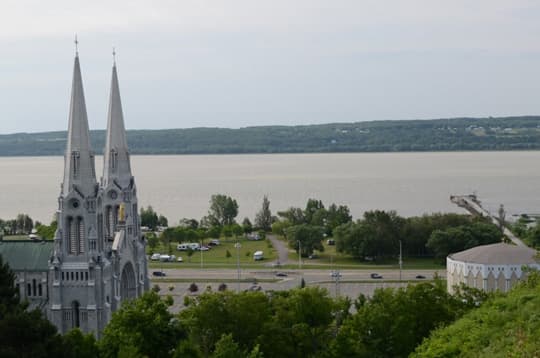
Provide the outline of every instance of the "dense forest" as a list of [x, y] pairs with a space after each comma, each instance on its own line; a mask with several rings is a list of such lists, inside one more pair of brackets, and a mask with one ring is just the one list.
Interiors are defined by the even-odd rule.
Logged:
[[[269, 126], [247, 127], [238, 129], [218, 128], [167, 129], [161, 130], [128, 130], [128, 140], [132, 154], [211, 154], [234, 153], [292, 153], [315, 152], [388, 152], [413, 151], [503, 150], [521, 150], [540, 149], [540, 116], [523, 116], [524, 117], [484, 118], [462, 118], [427, 120], [373, 121], [350, 123], [337, 123], [317, 125], [287, 126]], [[65, 148], [66, 132], [23, 133], [0, 135], [0, 156], [19, 156], [62, 155]], [[105, 130], [91, 131], [92, 145], [98, 155], [104, 146]]]

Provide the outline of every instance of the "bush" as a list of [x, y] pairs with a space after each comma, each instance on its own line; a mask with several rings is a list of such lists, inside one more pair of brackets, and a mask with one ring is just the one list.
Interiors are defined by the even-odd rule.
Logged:
[[198, 287], [196, 283], [191, 283], [189, 287], [189, 291], [193, 293], [198, 291]]

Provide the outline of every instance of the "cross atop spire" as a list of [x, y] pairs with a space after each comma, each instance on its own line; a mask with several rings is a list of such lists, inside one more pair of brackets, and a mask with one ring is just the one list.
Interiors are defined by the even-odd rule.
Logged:
[[78, 43], [79, 43], [78, 41], [77, 34], [75, 34], [75, 38], [74, 43], [75, 44], [76, 56], [78, 56]]
[[113, 65], [116, 65], [116, 53], [114, 45], [113, 48], [112, 52], [113, 58]]

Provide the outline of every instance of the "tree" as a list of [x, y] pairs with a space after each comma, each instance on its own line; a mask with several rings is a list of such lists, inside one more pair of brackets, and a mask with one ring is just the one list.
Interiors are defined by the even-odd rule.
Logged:
[[231, 227], [232, 232], [236, 238], [244, 233], [244, 231], [243, 227], [237, 224], [233, 224]]
[[278, 216], [284, 219], [294, 226], [294, 225], [298, 225], [302, 224], [307, 223], [307, 220], [306, 220], [304, 211], [302, 209], [298, 208], [291, 207], [285, 211], [282, 211], [278, 212]]
[[62, 353], [62, 339], [57, 333], [56, 327], [45, 318], [39, 309], [28, 310], [28, 303], [19, 303], [19, 295], [18, 290], [15, 286], [15, 275], [7, 263], [4, 263], [0, 255], [0, 357], [13, 358], [40, 357], [60, 356]]
[[33, 228], [33, 221], [29, 215], [25, 214], [18, 214], [15, 220], [15, 228], [16, 233], [21, 234], [29, 234]]
[[231, 334], [223, 334], [220, 339], [216, 343], [214, 352], [212, 356], [214, 358], [235, 358], [242, 357], [244, 352], [240, 348], [238, 344], [234, 341]]
[[323, 228], [315, 226], [311, 226], [306, 224], [300, 224], [302, 225], [292, 226], [286, 230], [286, 236], [290, 247], [298, 251], [299, 249], [299, 242], [301, 247], [301, 252], [298, 253], [305, 257], [311, 255], [314, 250], [324, 251], [324, 247], [322, 244], [323, 238]]
[[117, 357], [122, 347], [133, 347], [140, 355], [152, 357], [168, 357], [172, 351], [185, 336], [180, 324], [168, 310], [173, 302], [171, 296], [163, 299], [154, 291], [148, 291], [139, 298], [131, 301], [124, 302], [121, 308], [113, 313], [112, 319], [103, 331], [103, 336], [98, 343], [102, 357], [109, 358]]
[[437, 327], [451, 322], [465, 313], [470, 307], [458, 297], [454, 297], [447, 292], [445, 284], [440, 280], [433, 283], [426, 282], [397, 289], [377, 289], [370, 300], [363, 299], [356, 314], [345, 320], [332, 347], [332, 356], [377, 357], [407, 357], [424, 338], [429, 336], [430, 332]]
[[64, 357], [83, 358], [94, 358], [99, 356], [99, 351], [96, 340], [93, 334], [83, 334], [80, 329], [76, 328], [66, 333], [62, 338], [63, 340], [63, 345]]
[[141, 226], [145, 226], [152, 230], [156, 230], [157, 225], [158, 227], [159, 219], [157, 213], [153, 210], [152, 206], [148, 206], [147, 208], [141, 207], [140, 212], [140, 214]]
[[454, 227], [444, 230], [435, 230], [428, 241], [427, 246], [435, 253], [435, 257], [441, 260], [445, 260], [447, 256], [451, 253], [462, 251], [476, 246], [494, 243], [501, 241], [501, 234], [499, 230], [494, 224], [482, 222], [475, 222], [469, 225]]
[[57, 228], [57, 220], [53, 220], [49, 226], [41, 224], [36, 222], [36, 227], [37, 235], [44, 239], [51, 240], [53, 239]]
[[208, 219], [211, 225], [218, 226], [230, 225], [234, 223], [235, 219], [238, 214], [238, 205], [236, 201], [230, 197], [225, 195], [220, 194], [212, 195], [210, 202], [210, 208], [208, 214]]
[[159, 215], [158, 218], [158, 225], [162, 227], [168, 227], [168, 220], [165, 216], [161, 215]]
[[324, 205], [322, 201], [310, 198], [307, 202], [306, 207], [304, 211], [305, 222], [308, 223], [312, 224], [321, 225], [321, 223], [314, 223], [313, 221], [313, 217], [314, 215], [317, 211], [324, 210]]
[[270, 202], [267, 197], [266, 194], [263, 198], [262, 207], [260, 211], [256, 214], [255, 221], [255, 226], [260, 229], [268, 232], [269, 231], [271, 230], [272, 220], [272, 214], [270, 208]]
[[248, 217], [245, 217], [243, 220], [242, 225], [243, 231], [246, 235], [252, 232], [253, 228], [252, 224]]
[[340, 225], [348, 223], [352, 221], [352, 217], [349, 208], [345, 205], [341, 205], [337, 206], [336, 204], [331, 204], [326, 212], [326, 231], [327, 235], [332, 235], [334, 229]]
[[226, 255], [225, 255], [227, 259], [228, 262], [229, 260], [232, 256], [232, 255], [229, 250], [226, 250]]
[[146, 236], [148, 243], [148, 245], [152, 251], [155, 250], [155, 249], [159, 243], [159, 240], [157, 236], [153, 233], [148, 233], [144, 236]]
[[184, 218], [182, 219], [180, 219], [179, 223], [181, 227], [189, 228], [195, 230], [199, 228], [199, 223], [196, 219]]

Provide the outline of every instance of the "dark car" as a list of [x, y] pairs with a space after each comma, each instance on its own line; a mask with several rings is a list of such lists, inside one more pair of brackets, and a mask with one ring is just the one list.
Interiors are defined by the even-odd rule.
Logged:
[[373, 273], [369, 276], [373, 279], [382, 279], [383, 277], [377, 273]]
[[418, 275], [417, 274], [416, 279], [424, 279], [427, 278], [423, 275]]
[[166, 273], [161, 271], [155, 271], [152, 273], [154, 277], [155, 276], [161, 277], [166, 276]]
[[288, 276], [287, 273], [283, 272], [277, 272], [276, 275], [278, 277], [286, 277]]

